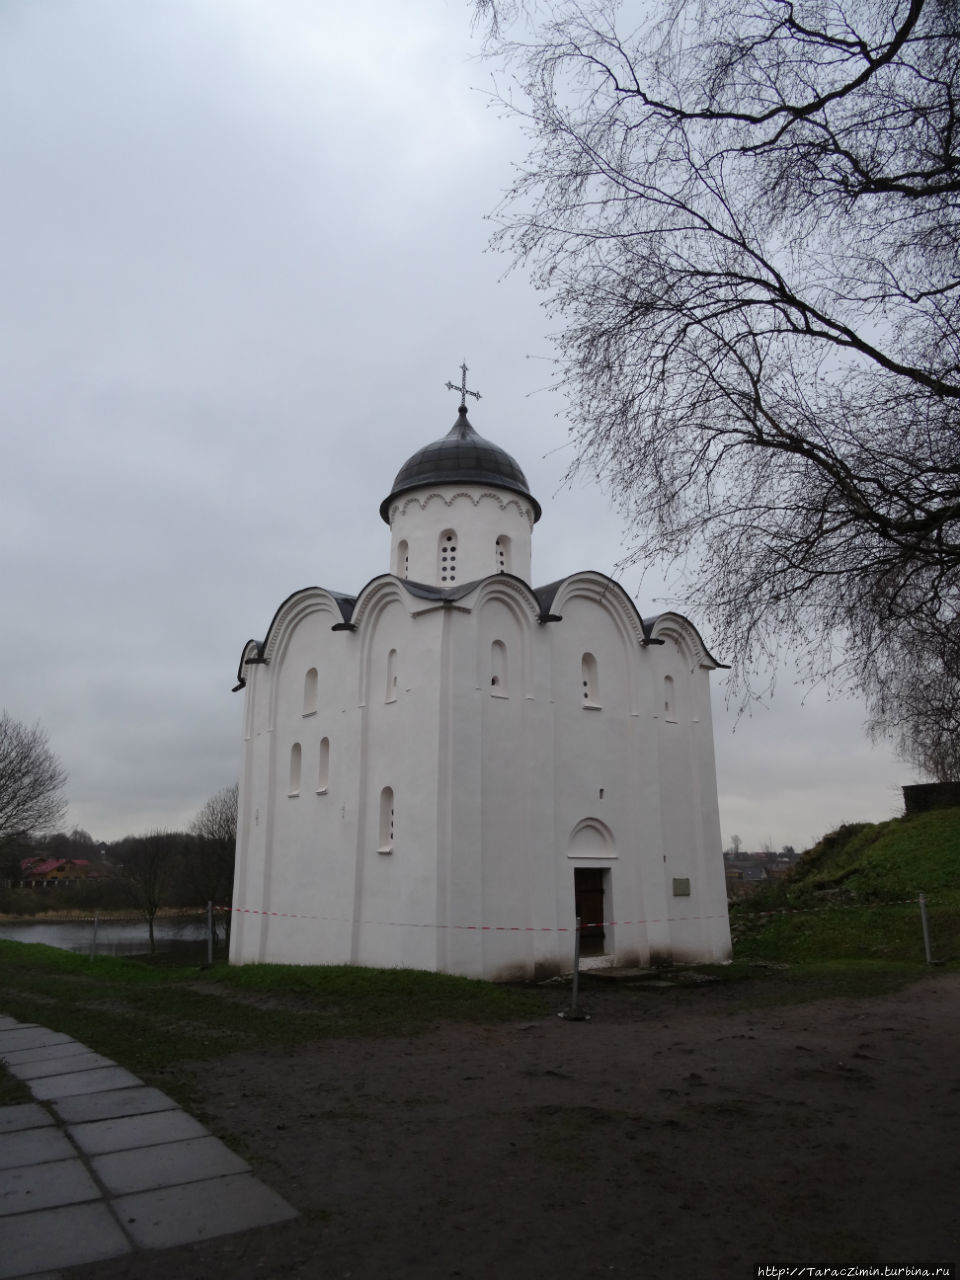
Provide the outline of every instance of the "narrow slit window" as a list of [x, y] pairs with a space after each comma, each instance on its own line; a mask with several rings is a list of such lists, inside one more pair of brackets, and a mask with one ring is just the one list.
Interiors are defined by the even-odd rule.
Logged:
[[508, 696], [508, 680], [507, 651], [504, 642], [496, 639], [491, 646], [490, 671], [490, 680], [491, 692], [498, 696]]
[[306, 673], [304, 683], [303, 712], [304, 716], [315, 714], [317, 710], [318, 684], [318, 673], [316, 668], [310, 668]]
[[506, 573], [510, 572], [510, 538], [506, 535], [500, 535], [496, 540], [495, 548], [496, 558], [496, 569], [498, 573]]
[[385, 702], [390, 703], [395, 702], [397, 698], [398, 679], [397, 672], [397, 649], [390, 649], [387, 658]]
[[300, 743], [294, 743], [291, 748], [290, 754], [288, 794], [293, 797], [300, 794], [302, 759], [302, 749]]
[[408, 577], [409, 569], [409, 549], [407, 540], [403, 539], [398, 543], [397, 547], [395, 573], [397, 577], [405, 579]]
[[667, 720], [675, 720], [676, 716], [675, 686], [673, 677], [670, 674], [664, 677], [664, 715]]
[[592, 653], [583, 653], [581, 667], [581, 682], [582, 704], [586, 707], [600, 707], [597, 660]]
[[394, 795], [392, 787], [386, 787], [381, 791], [380, 800], [379, 831], [379, 843], [378, 852], [388, 854], [393, 852], [394, 844], [395, 820]]
[[457, 536], [455, 530], [447, 529], [440, 535], [438, 553], [438, 574], [441, 585], [455, 583], [457, 574]]
[[317, 782], [317, 790], [319, 794], [327, 794], [329, 787], [329, 775], [330, 747], [329, 738], [323, 737], [320, 743]]

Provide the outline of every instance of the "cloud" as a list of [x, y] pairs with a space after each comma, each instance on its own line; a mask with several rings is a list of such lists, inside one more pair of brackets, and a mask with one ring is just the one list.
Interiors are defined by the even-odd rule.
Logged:
[[[300, 0], [174, 0], [144, 7], [119, 0], [16, 0], [0, 9], [0, 111], [10, 126], [0, 134], [0, 274], [0, 410], [5, 426], [0, 572], [4, 586], [4, 706], [29, 724], [40, 718], [70, 774], [71, 819], [104, 840], [151, 827], [183, 825], [206, 797], [237, 777], [241, 700], [229, 694], [243, 642], [263, 634], [276, 607], [289, 592], [314, 583], [352, 592], [387, 566], [389, 536], [377, 509], [405, 457], [450, 427], [457, 405], [444, 386], [465, 356], [483, 398], [471, 413], [478, 429], [517, 456], [545, 510], [533, 547], [539, 582], [588, 566], [611, 573], [628, 548], [621, 522], [595, 484], [562, 485], [571, 458], [561, 400], [551, 389], [549, 321], [523, 275], [487, 249], [490, 213], [522, 152], [516, 125], [488, 110], [466, 10], [425, 0], [338, 10]], [[771, 712], [730, 734], [724, 712], [717, 716], [725, 835], [735, 820], [744, 839], [799, 843], [842, 807], [844, 785], [853, 817], [887, 812], [890, 758], [863, 746], [857, 706], [834, 706], [829, 723], [779, 696]], [[667, 588], [627, 572], [623, 579], [647, 614]], [[690, 610], [720, 658], [724, 643]]]

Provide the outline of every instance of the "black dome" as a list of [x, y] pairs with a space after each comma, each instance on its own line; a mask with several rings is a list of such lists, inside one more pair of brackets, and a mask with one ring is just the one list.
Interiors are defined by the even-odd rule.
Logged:
[[389, 524], [389, 505], [398, 495], [418, 488], [440, 484], [484, 484], [518, 493], [530, 502], [534, 510], [534, 521], [539, 520], [542, 508], [529, 492], [528, 482], [518, 463], [500, 447], [479, 436], [468, 421], [466, 407], [461, 405], [458, 419], [446, 436], [421, 448], [406, 461], [397, 474], [390, 494], [380, 505], [380, 515]]

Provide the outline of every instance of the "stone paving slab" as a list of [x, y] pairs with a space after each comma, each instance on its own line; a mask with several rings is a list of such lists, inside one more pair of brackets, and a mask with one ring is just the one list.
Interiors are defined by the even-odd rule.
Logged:
[[59, 1075], [31, 1082], [31, 1090], [36, 1098], [43, 1100], [51, 1100], [140, 1084], [138, 1078], [124, 1068], [113, 1066], [86, 1071]]
[[62, 1058], [91, 1052], [86, 1046], [74, 1040], [69, 1040], [63, 1043], [47, 1046], [43, 1046], [7, 1052], [3, 1056], [3, 1060], [8, 1066], [15, 1063], [39, 1061], [55, 1058]]
[[14, 1168], [34, 1164], [39, 1165], [53, 1161], [74, 1158], [77, 1154], [76, 1149], [61, 1130], [52, 1127], [26, 1129], [4, 1135], [0, 1150], [0, 1169]]
[[46, 1077], [117, 1065], [112, 1060], [102, 1055], [87, 1051], [86, 1053], [71, 1055], [65, 1059], [55, 1058], [38, 1061], [6, 1063], [7, 1069], [14, 1075], [21, 1079], [29, 1082]]
[[142, 1085], [138, 1087], [109, 1090], [93, 1094], [76, 1096], [55, 1100], [51, 1104], [61, 1119], [68, 1124], [74, 1124], [170, 1110], [179, 1110], [178, 1105], [168, 1096], [157, 1089]]
[[41, 1027], [29, 1025], [0, 1031], [0, 1058], [5, 1059], [7, 1053], [29, 1048], [67, 1043], [72, 1041], [72, 1037]]
[[37, 1024], [22, 1023], [8, 1015], [0, 1015], [0, 1031], [12, 1029], [21, 1029], [25, 1027], [33, 1027]]
[[144, 1248], [165, 1248], [268, 1225], [297, 1217], [296, 1211], [279, 1196], [248, 1173], [164, 1189], [120, 1197], [114, 1203], [127, 1231], [138, 1245]]
[[122, 1151], [133, 1148], [142, 1148], [208, 1136], [208, 1131], [197, 1120], [180, 1110], [176, 1110], [79, 1124], [70, 1126], [70, 1137], [85, 1153], [92, 1155]]
[[[75, 1158], [52, 1163], [0, 1170], [0, 1217], [58, 1206], [101, 1199], [101, 1191], [80, 1159]], [[4, 1225], [0, 1223], [0, 1241], [4, 1235]]]
[[295, 1209], [253, 1176], [247, 1164], [162, 1093], [67, 1036], [0, 1016], [0, 1061], [10, 1057], [38, 1102], [0, 1107], [0, 1280], [66, 1280], [60, 1270], [144, 1249], [162, 1248], [246, 1230], [298, 1217]]
[[250, 1172], [249, 1165], [215, 1137], [208, 1136], [141, 1149], [116, 1152], [94, 1157], [91, 1162], [96, 1175], [112, 1195], [120, 1195]]
[[10, 1217], [3, 1222], [3, 1247], [0, 1251], [0, 1280], [30, 1275], [54, 1269], [98, 1261], [131, 1252], [131, 1246], [105, 1203], [99, 1201], [86, 1204], [67, 1206]]
[[0, 1136], [17, 1131], [53, 1125], [54, 1119], [45, 1108], [35, 1103], [24, 1103], [0, 1107]]

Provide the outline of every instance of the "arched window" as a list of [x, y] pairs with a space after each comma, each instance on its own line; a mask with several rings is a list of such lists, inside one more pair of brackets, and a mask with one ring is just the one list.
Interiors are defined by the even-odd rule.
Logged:
[[330, 748], [329, 738], [325, 737], [320, 741], [317, 783], [317, 790], [319, 794], [327, 794], [329, 785], [329, 770]]
[[508, 678], [507, 653], [505, 644], [499, 640], [494, 640], [491, 646], [490, 671], [490, 680], [491, 692], [496, 696], [508, 696]]
[[393, 788], [386, 787], [381, 791], [380, 800], [379, 829], [379, 843], [378, 852], [388, 854], [393, 852], [394, 840], [394, 797]]
[[397, 670], [397, 649], [391, 649], [387, 657], [385, 702], [390, 703], [395, 702], [397, 698], [397, 687], [398, 683]]
[[438, 574], [441, 584], [450, 584], [456, 581], [457, 536], [455, 530], [447, 529], [440, 535], [438, 550]]
[[310, 668], [306, 673], [304, 682], [303, 711], [304, 716], [315, 714], [317, 709], [318, 673], [316, 668]]
[[397, 545], [396, 555], [395, 576], [405, 579], [408, 577], [409, 565], [409, 549], [407, 540], [403, 539]]
[[670, 675], [666, 675], [664, 679], [664, 718], [669, 721], [676, 721], [676, 706], [674, 678]]
[[582, 692], [582, 704], [586, 707], [600, 707], [597, 660], [591, 653], [584, 653], [582, 657], [581, 670]]
[[495, 548], [496, 556], [496, 569], [498, 573], [503, 573], [510, 572], [511, 567], [510, 560], [510, 538], [506, 535], [500, 535], [496, 540]]
[[300, 791], [302, 756], [301, 743], [294, 743], [291, 748], [290, 753], [289, 780], [288, 795], [293, 796], [299, 795]]

